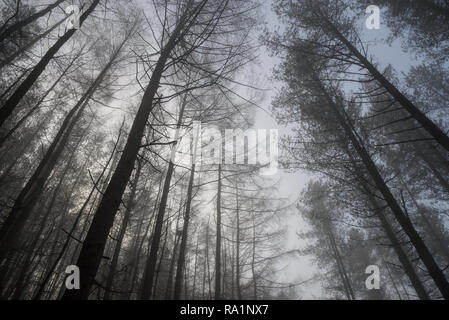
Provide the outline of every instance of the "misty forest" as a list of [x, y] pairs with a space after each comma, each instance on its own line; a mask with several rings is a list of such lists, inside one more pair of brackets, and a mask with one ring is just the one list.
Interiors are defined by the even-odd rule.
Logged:
[[449, 1], [441, 0], [0, 0], [0, 298], [4, 300], [293, 300], [308, 299], [355, 300], [449, 300]]

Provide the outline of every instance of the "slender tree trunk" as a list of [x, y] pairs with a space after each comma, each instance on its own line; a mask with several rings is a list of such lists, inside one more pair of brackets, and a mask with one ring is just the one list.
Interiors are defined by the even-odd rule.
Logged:
[[231, 264], [230, 262], [231, 267], [230, 286], [231, 287], [230, 290], [231, 293], [230, 298], [231, 300], [235, 300], [235, 280], [234, 282], [235, 276], [235, 262], [234, 239], [234, 234], [232, 231], [232, 240], [229, 246], [230, 246], [231, 256]]
[[337, 265], [340, 276], [345, 289], [345, 292], [348, 300], [355, 300], [355, 297], [353, 289], [350, 283], [349, 278], [347, 274], [346, 269], [342, 260], [341, 255], [339, 251], [332, 231], [330, 226], [327, 227], [328, 231], [328, 236], [331, 246]]
[[239, 205], [238, 188], [236, 191], [236, 280], [237, 296], [238, 300], [242, 300], [241, 279], [240, 255], [240, 209]]
[[180, 300], [181, 295], [182, 285], [183, 277], [182, 279], [183, 272], [183, 268], [185, 264], [185, 259], [186, 249], [188, 237], [188, 230], [190, 218], [191, 205], [192, 199], [192, 194], [195, 171], [195, 165], [193, 162], [191, 170], [188, 187], [185, 212], [183, 229], [181, 239], [179, 254], [176, 272], [174, 294], [174, 300]]
[[161, 249], [161, 253], [159, 259], [158, 265], [157, 265], [155, 278], [154, 285], [155, 290], [153, 290], [152, 297], [153, 300], [156, 299], [157, 290], [158, 286], [158, 282], [162, 268], [162, 264], [164, 257], [168, 240], [168, 236], [169, 228], [171, 227], [171, 223], [167, 220], [164, 237], [164, 241]]
[[180, 213], [177, 218], [177, 220], [175, 228], [175, 235], [172, 254], [170, 264], [168, 276], [166, 289], [165, 294], [165, 300], [169, 300], [173, 298], [173, 278], [176, 260], [179, 244], [180, 238], [178, 235], [179, 224], [181, 216]]
[[221, 254], [221, 191], [222, 187], [221, 174], [222, 169], [220, 163], [218, 166], [218, 178], [217, 201], [217, 208], [216, 231], [216, 240], [215, 263], [215, 300], [220, 300], [222, 296], [221, 295]]
[[[156, 215], [156, 211], [158, 207], [159, 200], [162, 192], [162, 178], [158, 188], [158, 193], [154, 203], [154, 206], [152, 214], [146, 228], [144, 235], [141, 240], [138, 249], [135, 254], [135, 266], [132, 279], [131, 284], [130, 292], [134, 292], [134, 289], [136, 285], [139, 271], [139, 267], [140, 261], [142, 254], [143, 246], [146, 238], [148, 237], [150, 243], [151, 239], [151, 236], [149, 235], [150, 231], [150, 229], [153, 225], [153, 219], [154, 219]], [[138, 293], [137, 291], [137, 295], [138, 297]]]
[[209, 299], [212, 299], [212, 280], [210, 270], [209, 251], [209, 220], [207, 225], [206, 232], [206, 246], [205, 250], [206, 258], [207, 270], [208, 288]]
[[228, 254], [227, 256], [228, 248], [227, 243], [226, 241], [222, 241], [222, 249], [223, 247], [222, 254], [222, 260], [221, 258], [222, 264], [222, 299], [226, 300], [228, 297], [227, 292], [228, 288], [227, 283], [227, 279], [228, 275], [227, 266], [228, 258], [227, 260]]
[[257, 277], [255, 269], [255, 263], [256, 243], [256, 232], [255, 227], [254, 214], [253, 216], [253, 220], [252, 231], [253, 235], [252, 240], [252, 251], [251, 264], [251, 268], [253, 283], [253, 299], [256, 300], [257, 300], [257, 289], [258, 291], [257, 282]]
[[395, 291], [396, 295], [398, 296], [399, 300], [402, 300], [401, 294], [400, 293], [395, 282], [389, 267], [388, 268], [388, 263], [384, 261], [384, 265], [387, 270], [388, 275]]
[[[183, 228], [180, 246], [179, 255], [176, 273], [174, 293], [174, 300], [180, 300], [181, 294], [182, 279], [183, 269], [185, 265], [185, 260], [186, 250], [188, 238], [188, 231], [191, 213], [191, 206], [193, 195], [193, 184], [195, 176], [195, 168], [197, 149], [199, 137], [200, 132], [196, 131], [194, 138], [193, 152], [191, 156], [192, 165], [191, 168], [188, 186], [186, 204], [185, 211]], [[193, 290], [196, 288], [193, 286]]]
[[196, 289], [197, 271], [198, 264], [199, 246], [199, 234], [198, 232], [197, 238], [195, 250], [195, 255], [194, 272], [193, 279], [192, 292], [191, 299], [194, 300], [195, 300], [196, 294]]
[[206, 300], [206, 284], [207, 266], [206, 255], [205, 253], [206, 251], [204, 247], [204, 255], [203, 266], [202, 283], [202, 300]]

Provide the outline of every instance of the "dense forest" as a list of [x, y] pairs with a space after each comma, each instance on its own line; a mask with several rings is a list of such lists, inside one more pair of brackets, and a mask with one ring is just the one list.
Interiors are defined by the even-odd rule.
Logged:
[[0, 298], [4, 300], [281, 300], [312, 299], [381, 300], [449, 300], [449, 4], [448, 0], [78, 0], [0, 0]]

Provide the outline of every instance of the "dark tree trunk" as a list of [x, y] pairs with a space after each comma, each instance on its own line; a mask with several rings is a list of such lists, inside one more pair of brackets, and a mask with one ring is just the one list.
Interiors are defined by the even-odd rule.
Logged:
[[238, 187], [237, 185], [236, 194], [236, 280], [237, 296], [238, 300], [242, 300], [241, 280], [240, 278], [241, 276], [240, 271], [241, 273], [240, 260], [240, 212], [238, 192]]
[[[139, 267], [140, 261], [142, 254], [143, 246], [146, 238], [148, 237], [150, 243], [151, 239], [150, 232], [150, 228], [153, 227], [153, 219], [154, 219], [156, 215], [156, 211], [158, 207], [159, 199], [161, 195], [162, 191], [162, 180], [158, 188], [158, 193], [154, 203], [154, 206], [153, 211], [151, 215], [149, 223], [148, 223], [144, 234], [141, 240], [138, 248], [135, 253], [134, 258], [135, 256], [135, 266], [133, 270], [133, 273], [130, 290], [131, 294], [134, 293], [134, 289], [136, 285], [139, 271]], [[137, 291], [137, 297], [139, 293]]]
[[402, 297], [399, 291], [393, 276], [391, 272], [387, 262], [385, 261], [382, 262], [387, 270], [388, 275], [395, 291], [396, 295], [398, 296], [399, 300], [402, 300]]
[[164, 237], [164, 241], [162, 247], [156, 271], [154, 286], [155, 290], [153, 290], [152, 299], [156, 299], [157, 290], [158, 286], [158, 283], [160, 275], [165, 252], [168, 240], [168, 234], [171, 223], [170, 224], [167, 220]]
[[328, 236], [331, 247], [336, 261], [340, 277], [344, 286], [345, 292], [346, 295], [348, 300], [355, 300], [355, 297], [353, 289], [351, 285], [343, 262], [335, 240], [335, 238], [331, 229], [330, 226], [327, 227], [328, 231]]
[[192, 292], [191, 299], [194, 300], [195, 300], [196, 294], [196, 290], [197, 272], [198, 263], [199, 247], [199, 234], [198, 232], [197, 239], [195, 249], [195, 255], [194, 272], [193, 279]]
[[215, 300], [220, 300], [221, 298], [221, 239], [221, 191], [222, 187], [221, 174], [222, 169], [220, 163], [218, 166], [218, 178], [217, 201], [217, 205], [216, 234], [216, 240], [215, 263]]
[[251, 264], [251, 268], [253, 284], [253, 299], [257, 301], [257, 292], [258, 288], [257, 285], [257, 277], [255, 269], [255, 264], [256, 244], [256, 234], [254, 216], [253, 214], [252, 233], [253, 233], [252, 240], [252, 251]]
[[110, 268], [106, 282], [104, 299], [106, 300], [110, 299], [113, 282], [116, 271], [117, 266], [122, 244], [131, 215], [133, 209], [136, 192], [142, 167], [141, 161], [137, 161], [137, 167], [129, 198], [122, 221], [120, 227], [119, 234], [117, 238], [113, 255], [111, 262]]
[[178, 215], [177, 222], [176, 222], [174, 243], [173, 246], [171, 259], [170, 264], [168, 275], [167, 284], [165, 292], [165, 300], [169, 300], [173, 298], [173, 278], [176, 260], [176, 258], [178, 250], [180, 238], [178, 235], [179, 223], [181, 215]]
[[188, 236], [188, 230], [190, 218], [191, 205], [192, 199], [192, 194], [195, 171], [195, 164], [192, 164], [187, 193], [186, 205], [183, 228], [179, 252], [179, 255], [176, 272], [174, 292], [174, 300], [180, 300], [182, 287], [183, 276], [183, 270], [185, 263], [186, 248], [187, 244]]

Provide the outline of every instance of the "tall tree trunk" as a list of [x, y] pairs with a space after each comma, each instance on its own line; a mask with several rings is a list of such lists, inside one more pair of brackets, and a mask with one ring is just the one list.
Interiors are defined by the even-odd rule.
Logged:
[[[12, 114], [14, 110], [22, 99], [27, 93], [38, 78], [44, 71], [46, 67], [54, 56], [60, 49], [73, 35], [76, 31], [75, 29], [71, 29], [62, 36], [56, 42], [46, 53], [21, 84], [9, 98], [5, 103], [0, 110], [0, 127], [2, 127], [7, 118]], [[94, 0], [87, 10], [81, 15], [80, 20], [80, 27], [83, 23], [98, 4], [100, 0]]]
[[142, 167], [141, 161], [137, 161], [137, 167], [129, 198], [121, 224], [118, 237], [117, 237], [114, 251], [113, 256], [111, 263], [110, 268], [106, 282], [104, 299], [109, 301], [114, 278], [116, 271], [118, 260], [120, 253], [122, 244], [126, 231], [134, 205], [135, 195], [136, 197], [136, 192]]
[[155, 290], [153, 290], [152, 297], [153, 300], [156, 299], [157, 290], [158, 286], [158, 282], [160, 275], [165, 252], [168, 240], [168, 235], [169, 229], [171, 226], [171, 222], [167, 221], [165, 231], [164, 237], [164, 241], [161, 250], [161, 252], [156, 270], [154, 285]]
[[210, 221], [208, 219], [208, 223], [206, 229], [206, 244], [205, 251], [206, 259], [207, 271], [208, 289], [209, 299], [212, 299], [212, 279], [210, 270], [209, 251], [209, 223]]
[[[139, 266], [142, 255], [143, 246], [146, 238], [148, 237], [150, 243], [151, 239], [150, 232], [150, 228], [153, 227], [153, 219], [154, 219], [156, 215], [156, 211], [158, 207], [159, 200], [162, 192], [162, 178], [158, 188], [158, 193], [154, 203], [154, 206], [150, 220], [147, 225], [145, 232], [141, 240], [138, 248], [134, 255], [135, 257], [135, 267], [133, 271], [133, 274], [131, 284], [130, 292], [133, 293], [136, 285], [139, 271]], [[138, 292], [136, 294], [138, 297]]]
[[348, 300], [355, 300], [355, 298], [353, 290], [348, 278], [346, 270], [336, 243], [335, 238], [332, 231], [330, 226], [327, 226], [328, 232], [327, 230], [330, 245], [334, 255], [334, 257], [336, 261], [338, 272], [345, 290], [345, 294], [346, 294]]
[[174, 300], [180, 300], [181, 294], [182, 281], [183, 269], [185, 265], [185, 260], [186, 250], [188, 238], [188, 231], [190, 219], [191, 211], [191, 206], [193, 195], [193, 184], [195, 176], [195, 167], [197, 151], [198, 142], [200, 133], [197, 128], [197, 131], [194, 136], [193, 148], [193, 152], [191, 156], [191, 160], [192, 164], [190, 174], [188, 186], [186, 204], [185, 211], [183, 228], [180, 246], [179, 255], [176, 272], [174, 295]]
[[237, 296], [238, 300], [242, 300], [241, 279], [240, 255], [240, 212], [238, 192], [238, 186], [237, 184], [236, 195], [236, 280]]
[[389, 267], [387, 262], [385, 261], [382, 262], [387, 270], [388, 275], [395, 291], [396, 295], [398, 296], [399, 300], [402, 300], [402, 297], [399, 291], [395, 281]]
[[221, 192], [222, 186], [221, 175], [222, 169], [220, 163], [218, 166], [218, 177], [217, 200], [217, 206], [216, 211], [217, 209], [216, 228], [216, 239], [215, 262], [215, 300], [220, 300], [222, 296], [221, 295], [221, 279], [222, 281], [221, 272]]
[[199, 234], [198, 232], [197, 239], [195, 249], [195, 255], [194, 272], [193, 279], [192, 292], [191, 299], [194, 300], [195, 300], [196, 294], [196, 286], [197, 276], [198, 264], [199, 246]]
[[252, 234], [253, 232], [252, 239], [252, 251], [251, 264], [251, 268], [253, 283], [253, 299], [257, 301], [257, 292], [258, 288], [257, 285], [257, 277], [255, 269], [255, 264], [256, 244], [256, 232], [255, 227], [254, 214], [253, 213]]
[[183, 230], [182, 233], [178, 259], [175, 279], [174, 296], [174, 300], [180, 300], [182, 287], [183, 275], [183, 270], [185, 263], [185, 259], [186, 249], [188, 237], [188, 230], [190, 218], [191, 205], [192, 199], [192, 194], [195, 171], [195, 163], [193, 163], [191, 169], [187, 193], [186, 206], [184, 218]]
[[180, 237], [178, 236], [179, 224], [181, 216], [180, 213], [177, 218], [177, 220], [175, 228], [175, 235], [172, 254], [171, 259], [168, 275], [167, 284], [165, 294], [165, 300], [169, 300], [173, 298], [173, 277], [174, 273], [177, 254], [180, 240]]

